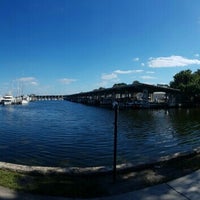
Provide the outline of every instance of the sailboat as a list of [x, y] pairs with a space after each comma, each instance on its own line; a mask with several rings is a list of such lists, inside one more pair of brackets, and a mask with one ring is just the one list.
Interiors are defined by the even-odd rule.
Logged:
[[25, 95], [23, 95], [23, 89], [24, 87], [23, 82], [18, 81], [18, 87], [17, 88], [19, 97], [20, 101], [19, 99], [19, 104], [20, 104], [24, 105], [29, 103], [30, 99], [29, 96]]
[[24, 105], [29, 103], [29, 97], [27, 96], [22, 96], [21, 104]]

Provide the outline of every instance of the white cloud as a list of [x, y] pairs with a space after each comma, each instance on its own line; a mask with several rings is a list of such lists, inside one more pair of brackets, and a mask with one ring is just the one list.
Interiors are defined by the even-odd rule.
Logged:
[[[99, 84], [98, 82], [98, 87], [110, 87], [111, 85], [112, 84], [117, 83], [119, 80], [118, 76], [116, 72], [113, 72], [109, 74], [102, 74], [101, 78], [101, 82]], [[116, 71], [120, 72], [122, 71], [118, 70]]]
[[132, 73], [132, 70], [124, 70], [126, 71], [121, 70], [118, 70], [114, 71], [114, 73], [121, 74], [128, 74]]
[[121, 74], [127, 74], [136, 73], [140, 73], [144, 71], [145, 70], [123, 70], [125, 71], [121, 70], [118, 70], [114, 71], [114, 73]]
[[63, 84], [70, 84], [77, 81], [76, 79], [62, 78], [63, 79], [59, 79], [58, 81]]
[[144, 71], [145, 70], [133, 70], [133, 73], [140, 73]]
[[198, 57], [200, 56], [198, 53], [197, 53], [193, 56]]
[[18, 79], [17, 80], [17, 81], [22, 82], [22, 83], [31, 85], [36, 86], [39, 84], [36, 78], [34, 77], [22, 77]]
[[155, 77], [150, 75], [156, 73], [152, 71], [147, 71], [147, 72], [143, 70], [139, 69], [136, 70], [116, 70], [109, 74], [102, 74], [101, 78], [101, 82], [97, 85], [100, 87], [110, 87], [112, 84], [120, 82], [120, 80], [118, 76], [121, 75], [123, 75], [136, 74], [145, 72], [143, 73], [147, 74], [139, 77], [145, 81], [154, 80], [158, 78]]
[[118, 76], [119, 75], [126, 75], [136, 73], [141, 73], [145, 70], [141, 70], [139, 69], [137, 70], [116, 70], [109, 74], [102, 74], [101, 78], [101, 82], [98, 85], [98, 86], [103, 87], [108, 87], [112, 84], [119, 82], [120, 82], [120, 80]]
[[141, 66], [145, 66], [145, 63], [141, 63]]
[[145, 72], [148, 74], [154, 74], [156, 72], [150, 71]]
[[119, 82], [121, 80], [117, 78], [115, 79], [106, 80], [102, 79], [101, 82], [96, 85], [99, 87], [110, 87], [114, 84]]
[[171, 67], [182, 67], [190, 65], [200, 65], [200, 60], [196, 59], [191, 59], [185, 58], [181, 56], [177, 56], [173, 55], [169, 57], [166, 57], [150, 58], [149, 57], [149, 61], [148, 63], [149, 67], [154, 68]]
[[156, 79], [156, 77], [150, 76], [144, 76], [146, 75], [139, 77], [144, 80], [149, 80]]
[[136, 62], [140, 60], [138, 57], [137, 57], [132, 60]]
[[33, 81], [29, 83], [32, 85], [35, 86], [39, 85], [38, 84], [38, 82], [34, 81]]
[[34, 77], [22, 77], [18, 79], [18, 81], [25, 82], [30, 82], [36, 80]]
[[108, 80], [117, 79], [118, 77], [116, 73], [113, 73], [109, 74], [102, 74], [101, 79], [104, 80]]

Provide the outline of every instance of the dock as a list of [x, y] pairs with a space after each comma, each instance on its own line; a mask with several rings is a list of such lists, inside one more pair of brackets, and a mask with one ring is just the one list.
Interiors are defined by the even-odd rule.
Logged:
[[181, 99], [181, 94], [180, 90], [160, 85], [154, 86], [156, 85], [152, 85], [141, 83], [133, 83], [135, 84], [126, 85], [104, 89], [99, 89], [87, 92], [83, 92], [75, 94], [69, 95], [64, 95], [64, 100], [79, 103], [96, 106], [100, 106], [107, 107], [111, 108], [114, 101], [118, 102], [120, 108], [158, 108], [167, 106], [172, 107], [180, 105]]

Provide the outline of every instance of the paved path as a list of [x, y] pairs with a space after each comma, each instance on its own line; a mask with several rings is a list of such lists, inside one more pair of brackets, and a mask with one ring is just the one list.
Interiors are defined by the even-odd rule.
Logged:
[[[197, 171], [188, 175], [166, 183], [136, 191], [131, 192], [115, 196], [106, 197], [102, 198], [96, 198], [91, 200], [200, 200], [200, 170]], [[32, 195], [28, 194], [20, 193], [14, 191], [0, 186], [0, 200], [73, 200], [70, 198], [56, 197]]]

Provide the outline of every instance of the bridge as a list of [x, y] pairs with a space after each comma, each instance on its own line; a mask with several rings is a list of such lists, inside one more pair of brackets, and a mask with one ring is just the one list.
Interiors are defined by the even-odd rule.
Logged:
[[64, 95], [30, 95], [31, 100], [34, 101], [43, 101], [58, 100], [64, 100]]
[[[157, 106], [164, 105], [164, 104], [172, 107], [178, 105], [179, 102], [180, 104], [180, 94], [181, 96], [180, 90], [172, 88], [166, 86], [158, 85], [157, 86], [153, 85], [146, 84], [140, 83], [135, 83], [133, 84], [124, 86], [116, 87], [105, 89], [101, 89], [95, 90], [88, 92], [83, 92], [75, 94], [69, 95], [64, 96], [64, 99], [70, 101], [79, 103], [90, 104], [88, 105], [112, 106], [113, 101], [117, 101], [121, 107], [125, 107], [128, 105], [135, 105], [136, 102], [141, 105], [144, 104], [152, 105], [156, 103]], [[157, 98], [159, 96], [159, 102], [158, 99], [156, 99], [155, 94], [157, 94]]]

